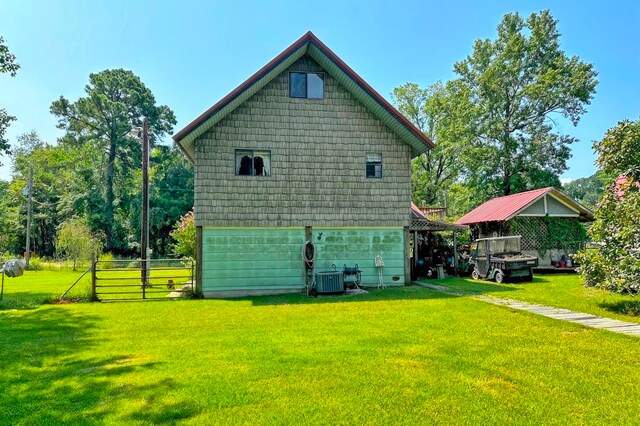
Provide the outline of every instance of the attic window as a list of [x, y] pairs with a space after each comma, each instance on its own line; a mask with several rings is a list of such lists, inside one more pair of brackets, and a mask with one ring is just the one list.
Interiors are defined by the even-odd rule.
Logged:
[[270, 151], [244, 150], [235, 150], [235, 175], [260, 176], [270, 176], [271, 168], [270, 160], [271, 156]]
[[289, 93], [290, 97], [295, 98], [322, 99], [324, 98], [324, 75], [320, 73], [304, 72], [291, 72], [289, 75]]
[[366, 156], [366, 178], [382, 178], [382, 153], [368, 153]]

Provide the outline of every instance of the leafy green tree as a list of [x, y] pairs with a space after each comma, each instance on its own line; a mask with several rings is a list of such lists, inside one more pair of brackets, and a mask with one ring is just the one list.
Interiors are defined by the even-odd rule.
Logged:
[[466, 87], [455, 80], [445, 84], [438, 82], [424, 89], [415, 83], [407, 83], [394, 89], [392, 97], [399, 110], [420, 130], [427, 135], [435, 142], [436, 146], [412, 161], [412, 199], [418, 204], [434, 205], [443, 202], [443, 195], [459, 175], [459, 163], [457, 159], [474, 136], [468, 123], [475, 107], [469, 103], [470, 96]]
[[566, 161], [570, 156], [569, 145], [575, 141], [573, 137], [558, 133], [554, 117], [563, 116], [576, 126], [595, 92], [597, 74], [592, 65], [581, 61], [577, 56], [567, 56], [561, 49], [557, 22], [548, 11], [532, 14], [525, 20], [518, 13], [505, 15], [498, 27], [496, 40], [476, 40], [472, 54], [453, 66], [460, 80], [468, 89], [469, 103], [476, 106], [472, 123], [476, 137], [460, 161], [464, 162], [468, 183], [476, 188], [483, 188], [487, 196], [505, 195], [545, 185], [560, 185], [558, 177], [567, 167]]
[[174, 253], [179, 256], [195, 259], [196, 253], [196, 230], [193, 210], [184, 215], [177, 221], [171, 234], [172, 237], [175, 241], [173, 248]]
[[578, 259], [582, 264], [581, 270], [585, 280], [585, 285], [605, 288], [612, 291], [634, 294], [640, 293], [640, 120], [633, 122], [624, 119], [615, 127], [609, 130], [601, 141], [594, 143], [594, 148], [599, 154], [597, 164], [603, 172], [621, 177], [607, 190], [599, 202], [596, 212], [596, 220], [589, 229], [589, 236], [599, 244], [598, 249], [586, 250], [579, 254]]
[[[11, 53], [5, 43], [4, 38], [0, 35], [0, 73], [7, 73], [14, 78], [20, 66], [16, 61], [15, 55]], [[0, 108], [0, 155], [9, 153], [10, 146], [8, 141], [5, 137], [6, 131], [11, 122], [17, 119], [13, 116], [9, 115], [5, 109]]]
[[[86, 96], [72, 102], [62, 97], [52, 103], [50, 111], [59, 118], [58, 127], [67, 131], [67, 140], [80, 144], [90, 143], [104, 154], [102, 165], [105, 182], [103, 211], [101, 217], [101, 228], [105, 233], [107, 250], [121, 250], [126, 248], [123, 241], [117, 241], [118, 226], [128, 215], [126, 211], [115, 211], [128, 208], [127, 201], [116, 197], [116, 181], [120, 180], [121, 188], [127, 188], [123, 183], [130, 179], [134, 169], [140, 164], [141, 148], [140, 139], [130, 136], [131, 128], [142, 126], [143, 117], [148, 118], [150, 139], [152, 144], [171, 131], [176, 122], [174, 113], [168, 106], [162, 105], [158, 106], [152, 93], [135, 74], [122, 68], [90, 74], [89, 83], [85, 88]], [[122, 195], [129, 193], [124, 189]]]
[[10, 200], [9, 182], [1, 181], [0, 179], [0, 256], [7, 251], [11, 253], [17, 253], [16, 249], [17, 245], [17, 235], [19, 234], [20, 226], [19, 222], [17, 221], [18, 215], [18, 209]]
[[[74, 217], [85, 217], [95, 233], [100, 231], [100, 220], [104, 203], [100, 192], [96, 190], [101, 184], [99, 171], [101, 163], [101, 155], [88, 144], [82, 145], [67, 142], [64, 138], [55, 146], [47, 145], [34, 131], [19, 136], [12, 155], [13, 165], [12, 179], [8, 191], [7, 204], [18, 212], [15, 217], [20, 226], [13, 226], [13, 231], [22, 246], [24, 242], [26, 217], [26, 202], [25, 189], [28, 181], [29, 169], [33, 168], [33, 208], [32, 239], [35, 250], [40, 256], [53, 256], [55, 252], [55, 239], [58, 228], [62, 222]], [[25, 247], [17, 247], [21, 254]]]
[[72, 260], [73, 262], [73, 269], [75, 272], [77, 263], [84, 260], [86, 261], [90, 260], [93, 254], [98, 254], [102, 244], [99, 238], [93, 235], [85, 219], [77, 218], [72, 218], [62, 223], [59, 228], [57, 235], [57, 239], [56, 250], [58, 254]]
[[595, 209], [598, 201], [608, 188], [613, 182], [615, 178], [601, 171], [598, 171], [589, 177], [576, 179], [568, 183], [563, 185], [564, 192], [585, 206], [591, 209]]
[[[193, 207], [193, 166], [178, 150], [175, 146], [171, 147], [159, 145], [152, 150], [150, 161], [150, 209], [149, 213], [150, 227], [150, 234], [149, 238], [151, 251], [155, 257], [162, 257], [173, 254], [171, 246], [172, 242], [170, 235], [175, 223]], [[138, 185], [132, 199], [136, 200], [130, 211], [130, 224], [136, 235], [140, 235], [141, 222], [140, 217], [141, 188]]]
[[[57, 227], [60, 221], [57, 206], [63, 194], [62, 190], [65, 186], [65, 182], [60, 180], [60, 173], [70, 165], [56, 147], [48, 145], [34, 132], [18, 135], [17, 144], [13, 157], [13, 178], [10, 186], [11, 192], [10, 196], [15, 206], [19, 208], [21, 222], [26, 225], [27, 217], [27, 208], [26, 193], [28, 185], [29, 170], [33, 168], [33, 183], [32, 192], [33, 204], [31, 234], [33, 249], [41, 256], [52, 256], [55, 250], [54, 243]], [[25, 227], [20, 227], [19, 241], [24, 242], [24, 233]]]

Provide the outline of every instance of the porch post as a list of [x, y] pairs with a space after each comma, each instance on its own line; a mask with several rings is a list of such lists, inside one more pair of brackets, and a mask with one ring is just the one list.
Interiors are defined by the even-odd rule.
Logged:
[[417, 261], [419, 257], [418, 248], [418, 231], [414, 231], [414, 254], [413, 258], [414, 262], [414, 267], [417, 266]]
[[[410, 234], [409, 227], [405, 225], [404, 230], [404, 250], [405, 254], [404, 259], [405, 285], [411, 284], [411, 276], [410, 253]], [[415, 247], [415, 242], [414, 245]]]
[[457, 231], [453, 230], [453, 246], [454, 266], [454, 270], [455, 276], [458, 276], [458, 261], [457, 240]]
[[203, 251], [203, 231], [202, 226], [196, 226], [196, 260], [195, 283], [195, 290], [200, 293], [202, 293], [202, 283], [203, 259], [202, 255]]

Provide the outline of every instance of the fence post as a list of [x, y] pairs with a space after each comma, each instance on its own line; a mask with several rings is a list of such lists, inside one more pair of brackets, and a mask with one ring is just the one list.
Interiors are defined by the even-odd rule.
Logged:
[[95, 252], [92, 256], [91, 264], [92, 282], [92, 301], [96, 301], [97, 300], [96, 293], [96, 283], [97, 279], [96, 274], [96, 269], [97, 261]]
[[196, 286], [195, 277], [195, 262], [192, 258], [190, 261], [191, 269], [191, 291], [194, 295], [195, 294], [197, 290]]
[[146, 299], [147, 275], [146, 277], [148, 265], [147, 263], [147, 259], [141, 259], [141, 268], [142, 288], [142, 300]]

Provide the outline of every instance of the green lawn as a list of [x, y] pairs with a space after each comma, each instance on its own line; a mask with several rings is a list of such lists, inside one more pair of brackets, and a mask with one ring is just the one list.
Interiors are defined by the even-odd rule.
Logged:
[[535, 275], [533, 283], [507, 283], [499, 284], [487, 281], [468, 279], [450, 279], [430, 282], [443, 285], [459, 293], [468, 294], [483, 294], [558, 307], [621, 320], [640, 323], [640, 299], [634, 296], [617, 294], [594, 288], [584, 288], [581, 275], [557, 274], [559, 275]]
[[640, 394], [640, 340], [487, 304], [468, 297], [454, 297], [417, 287], [375, 291], [368, 295], [308, 299], [302, 294], [221, 301], [196, 300], [55, 305], [0, 311], [0, 424], [141, 424], [164, 423], [199, 424], [337, 424], [587, 424], [636, 423]]
[[[79, 269], [73, 272], [69, 267], [58, 270], [25, 271], [23, 276], [12, 278], [5, 277], [4, 291], [5, 295], [4, 300], [0, 302], [0, 310], [7, 309], [15, 309], [34, 308], [47, 301], [59, 298], [83, 273], [86, 269]], [[132, 269], [131, 271], [119, 271], [99, 272], [97, 276], [110, 279], [99, 282], [100, 285], [132, 285], [132, 287], [105, 287], [98, 290], [100, 292], [124, 292], [128, 294], [106, 295], [102, 297], [115, 298], [141, 298], [141, 289], [137, 280], [140, 276], [139, 270]], [[157, 277], [173, 277], [175, 284], [190, 280], [190, 270], [156, 270], [152, 269], [150, 273], [150, 281], [153, 287], [149, 289], [149, 296], [165, 297], [172, 291], [166, 287], [167, 279]], [[89, 299], [91, 295], [91, 272], [83, 276], [67, 295], [68, 299]]]

